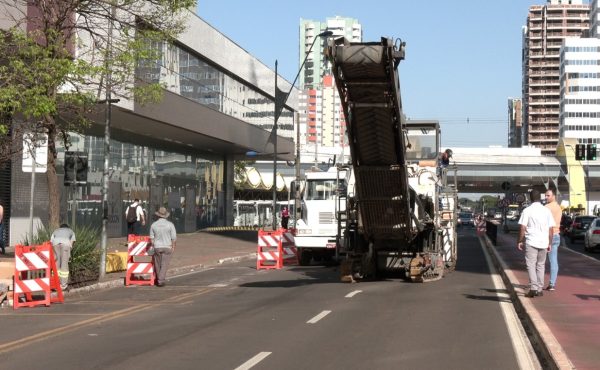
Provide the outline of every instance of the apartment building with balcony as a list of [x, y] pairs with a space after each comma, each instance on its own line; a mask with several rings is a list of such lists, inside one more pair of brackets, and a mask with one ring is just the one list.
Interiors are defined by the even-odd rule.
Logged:
[[559, 137], [560, 89], [560, 50], [564, 39], [571, 37], [579, 37], [589, 29], [589, 16], [590, 6], [581, 0], [548, 0], [545, 5], [535, 5], [530, 7], [526, 25], [523, 30], [523, 48], [522, 59], [523, 79], [522, 83], [523, 105], [523, 145], [530, 145], [541, 149], [543, 155], [554, 155]]
[[356, 19], [337, 16], [328, 18], [324, 22], [301, 19], [300, 24], [300, 64], [306, 55], [308, 55], [305, 66], [301, 69], [299, 79], [302, 91], [299, 97], [300, 125], [301, 140], [300, 138], [301, 152], [318, 152], [318, 147], [337, 148], [341, 151], [346, 144], [344, 115], [329, 63], [322, 53], [326, 40], [317, 40], [312, 50], [308, 54], [308, 50], [318, 34], [324, 31], [331, 31], [334, 38], [344, 37], [353, 42], [362, 42], [362, 27]]

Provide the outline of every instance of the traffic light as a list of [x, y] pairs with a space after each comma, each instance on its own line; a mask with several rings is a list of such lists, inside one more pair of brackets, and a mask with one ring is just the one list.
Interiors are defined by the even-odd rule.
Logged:
[[586, 155], [587, 160], [596, 160], [597, 154], [597, 149], [596, 144], [587, 144], [587, 157]]
[[69, 151], [65, 153], [64, 172], [65, 170], [64, 179], [64, 185], [67, 186], [73, 185], [73, 183], [78, 184], [85, 184], [87, 181], [88, 163], [88, 159], [86, 153], [72, 152]]
[[586, 158], [586, 149], [585, 144], [576, 144], [575, 157], [576, 160], [585, 160]]

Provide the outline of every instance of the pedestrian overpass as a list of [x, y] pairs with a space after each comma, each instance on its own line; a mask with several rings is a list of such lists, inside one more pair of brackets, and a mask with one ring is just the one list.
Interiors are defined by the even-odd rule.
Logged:
[[575, 151], [576, 139], [561, 139], [555, 156], [542, 156], [540, 150], [532, 147], [514, 148], [452, 148], [453, 154], [450, 168], [456, 168], [456, 171], [448, 170], [448, 182], [455, 182], [454, 173], [455, 173], [459, 193], [526, 193], [529, 189], [536, 188], [543, 190], [549, 187], [558, 188], [559, 200], [568, 201], [570, 206], [584, 208], [590, 213], [600, 206], [600, 164], [593, 161], [575, 161]]

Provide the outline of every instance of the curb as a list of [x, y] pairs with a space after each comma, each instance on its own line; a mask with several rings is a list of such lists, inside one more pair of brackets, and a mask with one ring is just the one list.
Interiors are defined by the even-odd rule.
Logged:
[[[197, 271], [224, 264], [233, 263], [256, 258], [256, 253], [254, 252], [246, 255], [232, 257], [228, 257], [220, 259], [214, 263], [208, 264], [200, 264], [177, 267], [169, 269], [167, 273], [167, 277], [184, 273]], [[65, 296], [87, 293], [98, 290], [107, 289], [124, 286], [124, 277], [120, 277], [113, 280], [92, 284], [84, 287], [72, 289], [64, 293]]]
[[508, 291], [516, 311], [529, 337], [541, 363], [543, 368], [554, 369], [576, 369], [540, 314], [529, 299], [525, 299], [522, 288], [514, 288], [519, 283], [515, 276], [495, 249], [487, 235], [483, 235], [484, 243], [492, 258], [493, 263], [500, 274]]

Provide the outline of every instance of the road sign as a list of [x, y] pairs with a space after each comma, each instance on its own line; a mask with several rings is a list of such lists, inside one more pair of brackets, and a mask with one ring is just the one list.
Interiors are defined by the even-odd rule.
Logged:
[[23, 136], [23, 146], [22, 167], [22, 171], [31, 173], [33, 168], [33, 158], [35, 155], [35, 173], [45, 173], [47, 169], [48, 143], [48, 139], [46, 134], [37, 134], [36, 140], [34, 140], [34, 133], [25, 133]]

